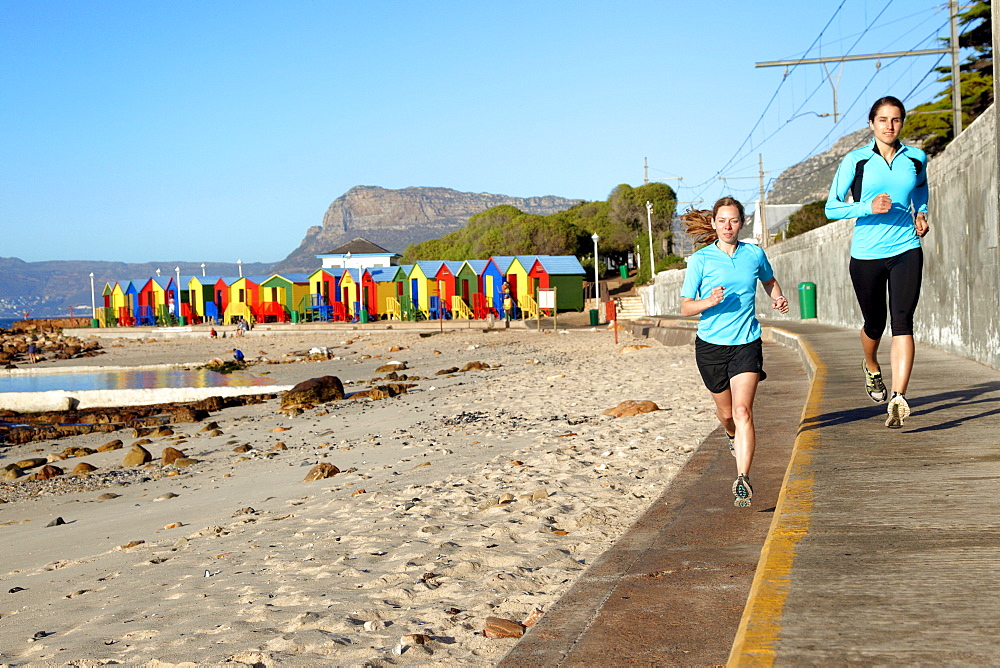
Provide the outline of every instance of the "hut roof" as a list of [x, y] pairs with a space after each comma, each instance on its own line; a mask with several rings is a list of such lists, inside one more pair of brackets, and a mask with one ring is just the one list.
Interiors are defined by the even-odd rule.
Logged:
[[[550, 275], [583, 275], [586, 273], [576, 256], [537, 256], [537, 260], [545, 271]], [[530, 265], [528, 267], [530, 271]]]

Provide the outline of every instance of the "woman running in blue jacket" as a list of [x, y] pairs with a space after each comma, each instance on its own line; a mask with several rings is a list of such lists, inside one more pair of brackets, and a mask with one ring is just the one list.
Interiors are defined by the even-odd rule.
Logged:
[[[914, 361], [913, 319], [921, 287], [923, 257], [920, 239], [928, 232], [927, 213], [928, 191], [925, 153], [920, 149], [902, 144], [898, 139], [905, 117], [904, 104], [895, 97], [887, 96], [876, 101], [869, 112], [869, 124], [874, 134], [872, 142], [847, 154], [837, 170], [825, 208], [829, 219], [856, 218], [851, 248], [850, 275], [864, 320], [860, 335], [864, 355], [863, 368], [866, 390], [872, 401], [881, 402], [888, 400], [886, 427], [899, 428], [911, 412], [905, 397]], [[892, 338], [890, 357], [892, 372], [892, 393], [889, 397], [883, 381], [877, 354], [888, 316], [891, 324]]]

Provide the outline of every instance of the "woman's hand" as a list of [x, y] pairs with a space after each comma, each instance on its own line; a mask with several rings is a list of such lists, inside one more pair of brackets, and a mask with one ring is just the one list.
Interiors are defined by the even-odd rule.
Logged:
[[789, 303], [786, 297], [782, 296], [777, 297], [773, 302], [772, 308], [776, 310], [783, 314], [787, 314], [789, 310]]
[[711, 292], [705, 299], [711, 307], [717, 305], [723, 301], [724, 297], [724, 292], [725, 288], [721, 286], [716, 286], [718, 287], [713, 288]]
[[915, 226], [916, 234], [920, 237], [924, 237], [929, 230], [929, 225], [927, 222], [925, 214], [921, 213], [917, 213], [915, 220]]
[[886, 193], [881, 193], [874, 198], [871, 206], [873, 214], [882, 214], [886, 213], [891, 209], [892, 203], [891, 197]]

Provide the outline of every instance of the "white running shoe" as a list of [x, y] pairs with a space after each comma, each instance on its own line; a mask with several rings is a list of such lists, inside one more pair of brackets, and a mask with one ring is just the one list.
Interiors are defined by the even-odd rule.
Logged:
[[732, 486], [732, 491], [735, 497], [734, 506], [743, 508], [751, 506], [751, 499], [753, 492], [748, 475], [744, 474], [739, 474]]
[[888, 417], [885, 423], [886, 427], [895, 429], [903, 427], [903, 422], [910, 414], [910, 409], [904, 395], [898, 393], [894, 393], [887, 406]]

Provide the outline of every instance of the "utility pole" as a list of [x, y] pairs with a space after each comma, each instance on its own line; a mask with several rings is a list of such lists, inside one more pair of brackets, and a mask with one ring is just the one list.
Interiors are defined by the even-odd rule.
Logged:
[[[648, 158], [644, 158], [644, 185], [648, 185], [650, 182], [648, 175]], [[658, 179], [653, 179], [653, 181], [683, 180], [683, 177], [665, 177]]]
[[762, 154], [759, 154], [759, 203], [757, 217], [760, 222], [762, 235], [761, 236], [761, 246], [767, 248], [770, 244], [770, 234], [768, 229], [765, 211], [765, 188], [764, 177], [765, 173], [763, 169]]
[[[956, 138], [962, 129], [961, 111], [961, 90], [959, 56], [958, 23], [958, 5], [957, 0], [948, 0], [948, 10], [950, 14], [950, 45], [946, 48], [941, 48], [834, 57], [760, 62], [755, 63], [755, 67], [786, 67], [795, 65], [837, 63], [842, 63], [848, 61], [871, 60], [880, 60], [884, 58], [892, 58], [950, 53], [952, 58], [952, 92], [953, 133]], [[836, 123], [838, 114], [835, 108], [834, 115]], [[836, 99], [836, 87], [834, 87], [834, 99]]]
[[961, 84], [960, 79], [961, 74], [959, 60], [958, 17], [958, 11], [957, 0], [949, 0], [948, 6], [951, 17], [950, 24], [950, 40], [952, 68], [952, 102], [953, 124], [953, 136], [957, 137], [962, 130]]
[[[767, 247], [770, 241], [764, 213], [765, 189], [764, 175], [770, 173], [763, 170], [763, 165], [762, 154], [759, 154], [759, 173], [757, 178], [759, 179], [759, 198], [757, 208], [755, 215], [755, 223], [759, 220], [762, 226], [761, 238], [760, 243], [762, 247]], [[739, 179], [756, 178], [751, 176], [744, 176], [740, 177], [717, 177], [721, 181], [726, 181], [734, 179]]]

